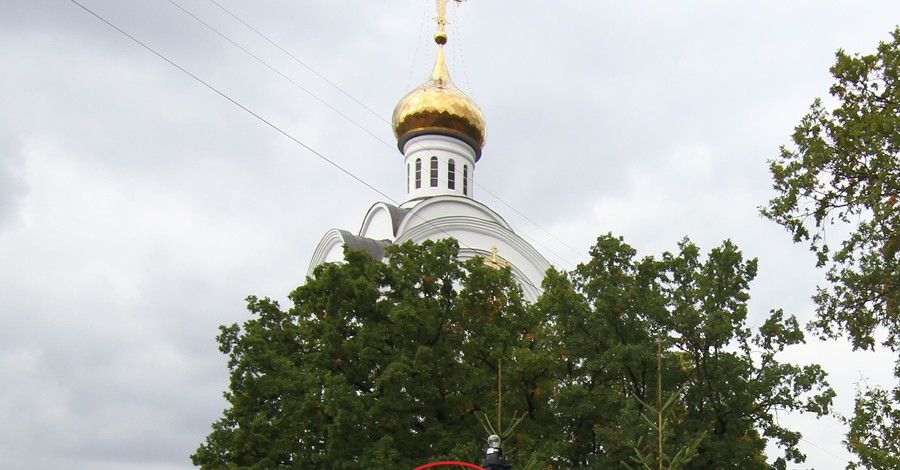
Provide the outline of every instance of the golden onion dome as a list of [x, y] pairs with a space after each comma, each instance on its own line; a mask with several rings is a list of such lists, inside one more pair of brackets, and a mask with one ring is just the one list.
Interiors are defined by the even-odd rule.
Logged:
[[444, 58], [443, 45], [440, 39], [447, 40], [436, 36], [436, 40], [439, 44], [438, 55], [433, 72], [426, 82], [403, 97], [395, 108], [392, 121], [394, 132], [398, 140], [398, 147], [403, 153], [405, 144], [414, 137], [426, 134], [448, 135], [463, 140], [475, 150], [476, 160], [481, 157], [481, 150], [485, 143], [486, 133], [486, 124], [483, 114], [475, 102], [459, 90], [452, 82]]

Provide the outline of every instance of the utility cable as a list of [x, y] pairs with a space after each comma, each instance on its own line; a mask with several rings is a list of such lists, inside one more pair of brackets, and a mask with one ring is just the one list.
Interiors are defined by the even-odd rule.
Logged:
[[299, 64], [327, 83], [373, 115], [384, 122], [388, 122], [378, 113], [374, 111], [366, 105], [345, 91], [339, 86], [321, 74], [312, 67], [302, 61], [293, 54], [275, 42], [267, 36], [227, 9], [215, 0], [208, 0], [212, 3], [266, 41], [270, 44], [278, 49]]
[[168, 0], [168, 2], [203, 25], [240, 50], [305, 93], [330, 109], [357, 127], [377, 140], [390, 147], [389, 144], [367, 129], [304, 87], [272, 66], [262, 59], [237, 43], [200, 18], [184, 8], [173, 0]]
[[[181, 6], [173, 0], [167, 0], [172, 4], [191, 17], [272, 71], [332, 110], [355, 126], [362, 130], [390, 149], [396, 148], [382, 139], [305, 88], [212, 26]], [[369, 107], [297, 57], [231, 11], [224, 7], [215, 0], [208, 0], [292, 59], [309, 70], [317, 76], [385, 123], [390, 123]], [[538, 223], [479, 183], [474, 182], [475, 186], [482, 190], [552, 238], [580, 257], [581, 253], [576, 250]], [[552, 250], [532, 237], [528, 237], [545, 251], [572, 267], [576, 265]]]
[[69, 0], [73, 3], [150, 52], [212, 91], [276, 131], [307, 150], [337, 169], [387, 199], [392, 200], [388, 195], [353, 173], [301, 141], [275, 124], [258, 114], [220, 90], [184, 68], [143, 42], [104, 18], [76, 0]]
[[802, 436], [800, 440], [811, 446], [837, 459], [845, 463], [849, 464], [851, 462], [844, 458], [828, 450], [813, 443], [807, 439]]
[[[173, 0], [168, 0], [168, 2], [216, 34], [220, 37], [299, 89], [318, 101], [390, 149], [394, 147], [307, 89], [244, 47], [239, 44], [211, 25]], [[262, 33], [228, 10], [223, 7], [214, 0], [209, 0], [214, 4], [274, 46], [302, 65], [336, 89], [374, 115], [379, 116], [368, 107], [321, 74], [270, 39]], [[498, 197], [482, 185], [475, 183], [475, 185], [564, 245], [568, 248], [574, 250], [520, 211]], [[532, 237], [528, 237], [546, 251], [571, 266], [576, 266], [572, 262], [561, 256]], [[385, 119], [378, 117], [384, 122], [388, 123]], [[523, 236], [527, 235], [523, 232]]]
[[[476, 184], [478, 187], [493, 197], [498, 201], [535, 226], [580, 257], [582, 254], [559, 238], [513, 206], [509, 204], [483, 186]], [[572, 266], [576, 266], [575, 265], [559, 255], [554, 253], [558, 257]]]
[[[166, 0], [171, 4], [216, 34], [220, 37], [299, 89], [315, 99], [387, 147], [393, 149], [394, 147], [345, 114], [341, 112], [313, 93], [226, 35], [173, 0]], [[370, 112], [375, 114], [371, 109], [316, 71], [310, 66], [304, 63], [234, 14], [220, 5], [214, 0], [209, 0], [230, 15], [298, 62]], [[475, 186], [483, 190], [500, 202], [555, 239], [574, 252], [575, 250], [514, 207], [504, 201], [484, 187], [476, 182]], [[555, 252], [532, 237], [527, 237], [546, 251], [573, 268], [575, 264]], [[523, 231], [522, 235], [527, 236]]]
[[[153, 48], [117, 26], [81, 3], [77, 0], [69, 0], [69, 1], [150, 52], [212, 91], [274, 130], [315, 155], [329, 164], [386, 199], [399, 206], [399, 203], [387, 194], [327, 157], [298, 139], [291, 134], [247, 107], [206, 81], [186, 69]], [[543, 292], [543, 290], [528, 279], [523, 277], [523, 283], [533, 288], [539, 297]], [[418, 216], [425, 224], [429, 224], [449, 237], [452, 236], [428, 219]], [[460, 245], [474, 252], [478, 250], [458, 241]]]

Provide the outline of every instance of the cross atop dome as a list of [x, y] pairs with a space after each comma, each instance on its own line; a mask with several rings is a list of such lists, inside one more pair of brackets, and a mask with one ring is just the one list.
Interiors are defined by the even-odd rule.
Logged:
[[437, 30], [434, 37], [436, 44], [443, 46], [447, 41], [447, 36], [445, 31], [446, 21], [446, 10], [447, 0], [436, 0], [437, 4], [437, 16], [435, 19], [437, 23]]
[[409, 149], [407, 144], [414, 138], [429, 135], [450, 137], [462, 141], [473, 150], [475, 162], [479, 159], [485, 142], [486, 125], [484, 117], [480, 109], [474, 101], [459, 90], [452, 82], [444, 55], [444, 46], [448, 40], [446, 29], [446, 7], [449, 0], [436, 0], [437, 8], [435, 41], [438, 46], [437, 57], [433, 71], [425, 83], [410, 92], [400, 100], [394, 111], [392, 123], [400, 151], [408, 157]]

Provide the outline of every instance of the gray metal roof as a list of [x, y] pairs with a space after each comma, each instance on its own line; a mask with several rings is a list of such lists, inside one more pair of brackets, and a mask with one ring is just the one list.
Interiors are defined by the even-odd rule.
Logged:
[[370, 254], [375, 259], [379, 260], [384, 258], [386, 247], [392, 243], [388, 240], [376, 240], [355, 235], [345, 230], [339, 230], [344, 243], [349, 249], [364, 251]]

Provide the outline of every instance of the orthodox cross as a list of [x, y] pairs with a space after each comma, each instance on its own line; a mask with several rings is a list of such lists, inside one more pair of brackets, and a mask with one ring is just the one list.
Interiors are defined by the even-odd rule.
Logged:
[[492, 248], [492, 254], [491, 258], [485, 259], [486, 264], [488, 264], [495, 268], [505, 267], [509, 267], [510, 263], [506, 260], [501, 258], [498, 254], [499, 250], [496, 246]]
[[437, 30], [435, 33], [434, 38], [436, 43], [442, 46], [447, 43], [447, 35], [445, 29], [447, 23], [446, 18], [446, 12], [447, 0], [436, 0], [437, 12], [437, 16], [435, 19], [437, 23]]
[[[436, 0], [437, 17], [433, 18], [437, 21], [437, 30], [435, 34], [435, 41], [440, 45], [445, 45], [447, 38], [445, 27], [447, 23], [446, 18], [446, 8], [449, 0]], [[465, 0], [453, 0], [458, 4]]]

